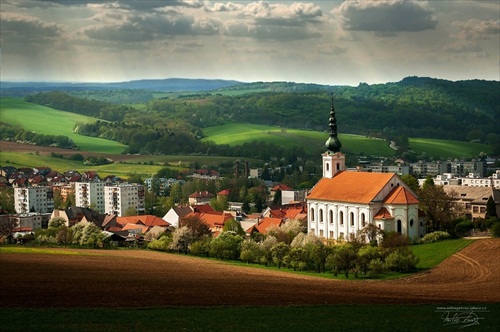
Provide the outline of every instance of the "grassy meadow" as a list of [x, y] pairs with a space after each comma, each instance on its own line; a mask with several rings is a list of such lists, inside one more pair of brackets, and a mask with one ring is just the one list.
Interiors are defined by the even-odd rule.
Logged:
[[28, 130], [47, 135], [60, 135], [67, 136], [73, 140], [80, 150], [87, 151], [118, 154], [122, 152], [127, 146], [114, 141], [98, 138], [84, 136], [75, 134], [73, 130], [76, 123], [92, 123], [98, 119], [74, 113], [61, 111], [47, 107], [23, 101], [21, 98], [1, 98], [1, 121], [9, 124], [16, 125]]
[[424, 151], [428, 155], [434, 158], [448, 157], [455, 158], [477, 158], [481, 152], [489, 153], [492, 147], [485, 144], [459, 141], [419, 138], [409, 138], [410, 149], [414, 151], [418, 154], [422, 154]]
[[[299, 145], [308, 148], [312, 147], [324, 148], [324, 143], [328, 138], [328, 134], [323, 132], [311, 131], [295, 129], [291, 129], [261, 125], [236, 123], [228, 123], [220, 126], [205, 128], [203, 132], [205, 136], [202, 140], [209, 141], [213, 141], [217, 144], [239, 145], [245, 143], [255, 141], [264, 141], [278, 145], [289, 147]], [[358, 135], [340, 134], [339, 137], [344, 147], [349, 151], [359, 154], [383, 156], [387, 157], [395, 155], [393, 151], [384, 140], [370, 138]]]

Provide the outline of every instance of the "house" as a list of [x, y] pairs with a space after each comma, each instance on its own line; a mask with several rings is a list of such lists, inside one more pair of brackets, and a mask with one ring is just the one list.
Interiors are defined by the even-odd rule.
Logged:
[[184, 217], [187, 218], [193, 217], [198, 218], [206, 224], [211, 230], [212, 234], [217, 235], [223, 230], [225, 223], [234, 218], [231, 214], [215, 211], [209, 213], [199, 212], [192, 212]]
[[[477, 187], [454, 185], [446, 185], [442, 187], [446, 193], [450, 195], [451, 194], [456, 196], [456, 201], [463, 206], [465, 215], [472, 220], [479, 218], [486, 218], [487, 204], [489, 198], [494, 196], [494, 189], [491, 187]], [[500, 202], [495, 201], [496, 204], [497, 216], [499, 211]]]
[[174, 227], [179, 227], [179, 221], [184, 217], [190, 213], [193, 212], [192, 208], [189, 206], [177, 206], [172, 208], [164, 215], [162, 219], [164, 220]]
[[207, 191], [199, 191], [189, 195], [189, 204], [192, 205], [209, 204], [210, 200], [215, 197], [214, 195]]
[[374, 225], [385, 232], [394, 231], [408, 236], [413, 239], [418, 238], [423, 235], [423, 228], [419, 221], [419, 201], [415, 193], [394, 173], [375, 173], [369, 172], [347, 171], [345, 163], [345, 155], [340, 152], [341, 144], [337, 137], [337, 127], [332, 97], [332, 105], [330, 113], [330, 136], [325, 145], [327, 150], [322, 156], [323, 176], [307, 195], [308, 223], [308, 230], [321, 238], [339, 240], [347, 239], [351, 233], [355, 234], [369, 224]]
[[265, 217], [261, 219], [260, 219], [256, 225], [255, 226], [255, 227], [259, 233], [263, 234], [267, 234], [268, 230], [272, 228], [276, 228], [281, 226], [284, 222], [282, 218]]
[[154, 227], [161, 227], [165, 230], [171, 225], [161, 218], [153, 215], [135, 215], [137, 216], [132, 216], [116, 217], [116, 226], [121, 227], [122, 230], [126, 230], [130, 233], [139, 234], [145, 234]]
[[88, 208], [73, 206], [63, 210], [58, 209], [54, 209], [51, 215], [51, 219], [55, 217], [60, 217], [66, 220], [66, 226], [70, 227], [82, 221], [92, 222], [101, 229], [106, 216]]

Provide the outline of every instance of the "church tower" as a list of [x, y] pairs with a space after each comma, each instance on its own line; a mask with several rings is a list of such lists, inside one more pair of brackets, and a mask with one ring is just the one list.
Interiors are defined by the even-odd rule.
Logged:
[[337, 136], [337, 127], [334, 107], [333, 102], [333, 96], [332, 94], [330, 115], [329, 119], [330, 135], [328, 139], [325, 144], [327, 151], [323, 155], [323, 178], [333, 178], [337, 173], [346, 169], [345, 162], [345, 155], [340, 152], [342, 145]]

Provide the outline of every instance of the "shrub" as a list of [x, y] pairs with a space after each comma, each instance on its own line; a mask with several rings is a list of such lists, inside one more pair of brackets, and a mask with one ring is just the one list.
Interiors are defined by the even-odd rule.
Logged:
[[386, 257], [385, 262], [385, 266], [388, 270], [400, 272], [409, 272], [414, 271], [419, 260], [412, 252], [407, 253], [403, 253], [396, 251], [391, 253]]
[[199, 256], [203, 256], [208, 257], [209, 255], [211, 245], [212, 237], [205, 235], [206, 236], [202, 236], [199, 240], [195, 242], [190, 245], [189, 250], [192, 254]]
[[164, 251], [168, 251], [170, 246], [172, 242], [172, 237], [168, 236], [161, 236], [158, 240], [153, 240], [148, 244], [147, 248], [153, 250]]
[[455, 230], [456, 234], [460, 237], [466, 236], [468, 233], [468, 232], [472, 230], [474, 226], [471, 220], [463, 220], [455, 225]]
[[492, 234], [493, 236], [498, 238], [499, 236], [500, 238], [500, 221], [495, 222], [491, 228]]
[[224, 232], [216, 238], [211, 241], [209, 250], [210, 256], [219, 259], [233, 260], [237, 260], [240, 256], [241, 250], [241, 244], [243, 240], [242, 236], [237, 235], [232, 232]]
[[385, 270], [385, 265], [383, 261], [379, 258], [378, 258], [370, 261], [369, 266], [368, 274], [370, 277], [374, 277], [384, 272]]
[[430, 243], [442, 241], [450, 238], [450, 234], [446, 232], [440, 231], [436, 231], [425, 235], [422, 239], [422, 243]]

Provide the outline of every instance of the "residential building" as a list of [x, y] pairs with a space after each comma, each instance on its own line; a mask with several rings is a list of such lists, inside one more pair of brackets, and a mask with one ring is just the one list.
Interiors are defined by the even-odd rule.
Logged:
[[53, 190], [49, 185], [45, 187], [14, 187], [14, 203], [15, 211], [19, 214], [26, 214], [30, 212], [46, 213], [50, 213], [54, 209]]
[[[452, 195], [456, 197], [456, 201], [463, 206], [465, 216], [473, 220], [479, 218], [485, 218], [487, 209], [487, 202], [490, 197], [494, 197], [494, 189], [490, 187], [477, 187], [465, 186], [451, 185], [447, 185], [442, 187], [447, 194]], [[500, 202], [495, 202], [497, 206], [497, 211]]]
[[199, 191], [189, 195], [189, 203], [190, 205], [209, 204], [211, 199], [215, 197], [216, 196], [207, 191]]
[[137, 214], [144, 214], [145, 208], [144, 204], [145, 202], [145, 189], [143, 185], [137, 184], [116, 184], [118, 185], [106, 186], [104, 188], [104, 212], [108, 214], [115, 214], [120, 217], [125, 215], [128, 212], [135, 210]]
[[330, 136], [325, 145], [327, 150], [323, 155], [323, 176], [311, 190], [306, 198], [308, 210], [308, 232], [312, 232], [321, 238], [339, 240], [347, 239], [351, 234], [355, 234], [369, 224], [371, 224], [384, 231], [394, 231], [408, 236], [413, 239], [423, 236], [424, 228], [419, 219], [419, 200], [409, 187], [394, 173], [383, 173], [346, 171], [345, 155], [339, 151], [342, 145], [338, 139], [333, 97], [330, 115]]
[[103, 182], [74, 182], [75, 201], [75, 205], [79, 207], [90, 207], [100, 213], [105, 213], [104, 187], [105, 187]]
[[11, 216], [17, 221], [17, 228], [24, 228], [34, 230], [43, 228], [47, 228], [49, 219], [50, 219], [50, 214], [46, 213], [26, 213], [28, 214], [23, 214]]

